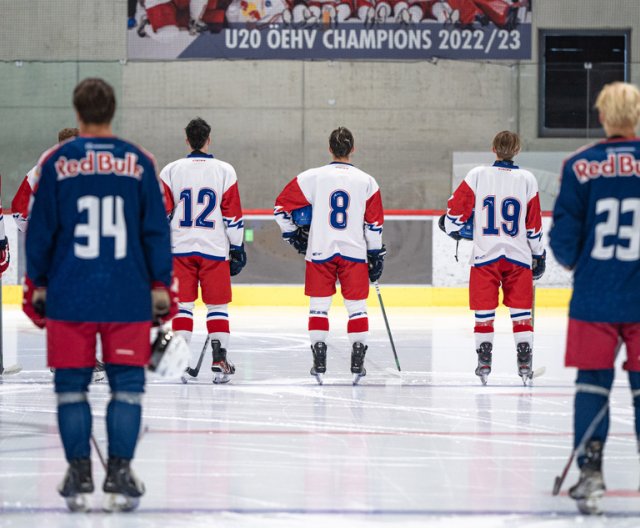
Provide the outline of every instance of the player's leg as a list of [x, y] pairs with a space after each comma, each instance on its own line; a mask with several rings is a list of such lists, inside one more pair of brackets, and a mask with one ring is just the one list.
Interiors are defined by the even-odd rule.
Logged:
[[[581, 472], [579, 480], [569, 491], [570, 496], [578, 502], [579, 509], [584, 513], [597, 513], [597, 502], [603, 494], [605, 488], [602, 471], [602, 458], [609, 425], [609, 415], [608, 410], [610, 390], [614, 379], [614, 362], [619, 340], [619, 334], [616, 325], [604, 323], [592, 323], [570, 319], [567, 334], [567, 343], [565, 365], [578, 368], [574, 409], [574, 449], [584, 441], [585, 451], [577, 454], [576, 460]], [[585, 435], [596, 421], [598, 414], [604, 408], [608, 409], [587, 439]]]
[[308, 328], [310, 336], [313, 365], [309, 373], [317, 378], [318, 383], [322, 383], [322, 377], [326, 369], [326, 356], [327, 348], [326, 341], [329, 331], [329, 323], [328, 314], [332, 298], [336, 291], [337, 267], [335, 262], [313, 263], [307, 261], [305, 275], [305, 295], [310, 296], [310, 302]]
[[85, 511], [89, 509], [88, 495], [94, 491], [92, 476], [90, 454], [90, 439], [92, 427], [91, 409], [87, 397], [87, 393], [95, 363], [96, 325], [92, 323], [71, 323], [51, 320], [47, 320], [47, 345], [49, 366], [55, 369], [54, 384], [58, 406], [58, 424], [61, 439], [69, 466], [65, 476], [58, 489], [61, 496], [65, 498], [68, 506], [72, 511]]
[[637, 441], [638, 451], [640, 454], [640, 322], [636, 323], [626, 323], [621, 325], [621, 334], [627, 350], [627, 360], [623, 366], [628, 372], [629, 381], [633, 399], [635, 422], [635, 430]]
[[232, 299], [231, 281], [229, 261], [222, 261], [202, 259], [199, 271], [199, 279], [202, 291], [202, 297], [207, 307], [207, 330], [211, 341], [212, 351], [212, 371], [214, 375], [213, 383], [227, 383], [235, 372], [235, 366], [227, 359], [227, 348], [229, 344], [230, 332], [228, 306]]
[[345, 305], [348, 312], [348, 318], [347, 331], [352, 348], [351, 353], [351, 371], [354, 376], [354, 384], [358, 382], [360, 378], [366, 375], [366, 370], [364, 366], [364, 361], [367, 349], [367, 342], [369, 326], [366, 302], [369, 292], [369, 284], [368, 267], [366, 263], [347, 261], [338, 257], [338, 276]]
[[[172, 330], [178, 335], [182, 336], [189, 345], [191, 341], [194, 325], [193, 312], [198, 293], [198, 267], [193, 257], [174, 257], [173, 262], [174, 274], [178, 281], [178, 291], [179, 309], [178, 314], [172, 319]], [[199, 355], [199, 350], [191, 350], [192, 354], [189, 364], [189, 368], [195, 367], [197, 363]]]
[[142, 395], [144, 391], [145, 379], [144, 366], [148, 363], [150, 352], [149, 339], [150, 323], [140, 322], [138, 323], [100, 323], [100, 330], [103, 346], [106, 372], [111, 390], [111, 398], [107, 408], [106, 419], [108, 442], [108, 467], [103, 489], [106, 494], [104, 508], [108, 511], [129, 511], [136, 508], [146, 489], [132, 471], [130, 465], [134, 455], [140, 431], [142, 412]]
[[510, 312], [516, 349], [518, 374], [525, 383], [532, 377], [533, 342], [532, 310], [533, 300], [533, 282], [531, 270], [505, 261], [503, 265], [502, 283], [504, 294], [504, 304], [510, 308]]
[[469, 286], [469, 306], [475, 313], [474, 338], [477, 357], [477, 366], [474, 373], [479, 376], [483, 384], [487, 383], [487, 378], [491, 371], [494, 330], [495, 309], [497, 308], [500, 279], [498, 267], [500, 263], [494, 263], [483, 266], [477, 267], [471, 267]]

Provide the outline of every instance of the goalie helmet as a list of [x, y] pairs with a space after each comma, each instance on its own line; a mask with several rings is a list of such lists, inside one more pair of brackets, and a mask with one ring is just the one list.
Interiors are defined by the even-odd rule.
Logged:
[[152, 345], [152, 352], [150, 361], [148, 367], [150, 371], [154, 372], [163, 377], [170, 378], [179, 378], [184, 372], [188, 365], [190, 354], [189, 346], [183, 338], [173, 333], [172, 331], [160, 329], [156, 338]]
[[295, 225], [299, 227], [310, 226], [312, 219], [312, 207], [313, 206], [309, 205], [292, 211], [292, 219]]

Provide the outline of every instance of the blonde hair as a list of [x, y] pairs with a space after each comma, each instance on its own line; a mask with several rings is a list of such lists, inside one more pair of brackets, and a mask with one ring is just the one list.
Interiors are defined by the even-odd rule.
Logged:
[[595, 105], [596, 109], [600, 112], [602, 124], [617, 128], [624, 128], [629, 127], [636, 128], [640, 120], [640, 90], [633, 84], [621, 82], [614, 82], [604, 86], [597, 98]]
[[504, 160], [512, 160], [514, 156], [520, 152], [521, 146], [520, 139], [517, 133], [509, 131], [501, 131], [494, 137], [492, 146], [498, 158]]

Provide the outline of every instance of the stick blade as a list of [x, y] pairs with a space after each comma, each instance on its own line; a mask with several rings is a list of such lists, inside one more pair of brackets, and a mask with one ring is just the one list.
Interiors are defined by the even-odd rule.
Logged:
[[22, 369], [22, 367], [18, 364], [16, 364], [12, 366], [4, 369], [0, 374], [1, 375], [11, 375], [19, 373]]
[[562, 481], [562, 480], [560, 476], [556, 476], [552, 492], [552, 495], [555, 496], [559, 495], [561, 489]]

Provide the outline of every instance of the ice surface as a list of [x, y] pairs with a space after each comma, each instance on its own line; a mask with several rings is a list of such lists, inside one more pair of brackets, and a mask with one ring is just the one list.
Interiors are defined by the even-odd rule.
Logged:
[[[148, 488], [137, 514], [68, 514], [55, 489], [66, 467], [57, 433], [55, 401], [44, 357], [44, 334], [34, 328], [17, 309], [4, 308], [5, 363], [20, 362], [24, 372], [2, 378], [0, 385], [0, 526], [92, 527], [185, 526], [308, 528], [384, 526], [423, 527], [640, 527], [640, 505], [638, 459], [627, 378], [620, 372], [612, 394], [612, 420], [604, 467], [608, 492], [603, 504], [608, 516], [596, 519], [581, 519], [568, 496], [551, 497], [553, 479], [562, 470], [571, 450], [573, 379], [575, 372], [562, 367], [566, 322], [564, 310], [537, 309], [534, 367], [546, 366], [546, 374], [525, 388], [516, 374], [516, 360], [507, 311], [498, 311], [493, 371], [485, 388], [476, 377], [471, 313], [462, 309], [388, 309], [403, 372], [397, 373], [379, 310], [370, 308], [372, 331], [366, 363], [368, 374], [356, 388], [351, 385], [345, 311], [339, 306], [332, 309], [327, 373], [322, 387], [308, 374], [311, 363], [304, 308], [232, 308], [230, 357], [238, 371], [230, 385], [213, 386], [207, 356], [198, 381], [187, 385], [150, 378], [144, 405], [144, 424], [148, 428], [138, 447], [134, 467]], [[104, 410], [109, 395], [106, 383], [91, 386], [95, 436], [105, 448]], [[204, 310], [198, 310], [193, 347], [199, 348], [205, 339]], [[94, 475], [99, 488], [104, 474], [94, 453]], [[576, 480], [577, 471], [572, 468], [563, 490]], [[98, 508], [102, 492], [93, 496]]]

